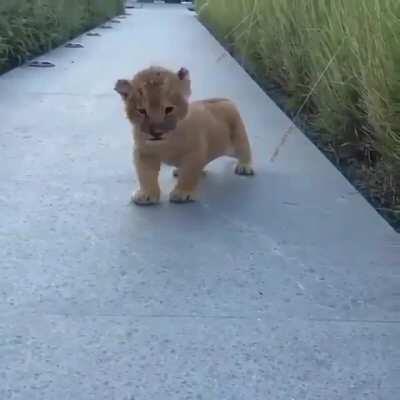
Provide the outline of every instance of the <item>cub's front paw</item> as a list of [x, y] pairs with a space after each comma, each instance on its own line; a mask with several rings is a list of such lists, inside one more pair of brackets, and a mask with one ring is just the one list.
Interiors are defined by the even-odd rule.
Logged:
[[141, 190], [138, 190], [138, 191], [132, 194], [132, 201], [137, 205], [154, 205], [159, 203], [160, 199], [160, 195], [159, 193], [155, 193], [153, 194], [147, 193]]
[[174, 189], [170, 194], [169, 198], [170, 202], [175, 203], [186, 203], [195, 201], [195, 197], [193, 192], [187, 191], [183, 191], [178, 189]]
[[255, 174], [254, 170], [250, 164], [244, 164], [238, 163], [235, 169], [235, 173], [238, 175], [247, 176], [252, 176]]

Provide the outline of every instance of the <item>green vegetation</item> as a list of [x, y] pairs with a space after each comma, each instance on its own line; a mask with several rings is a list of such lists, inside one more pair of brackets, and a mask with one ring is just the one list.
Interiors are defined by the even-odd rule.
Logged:
[[84, 31], [93, 27], [123, 11], [123, 0], [0, 0], [0, 72], [18, 64], [67, 40]]
[[[400, 223], [400, 0], [198, 0], [197, 4], [202, 20], [215, 31], [217, 35], [253, 64], [262, 76], [279, 84], [289, 96], [291, 109], [294, 114], [311, 92], [311, 97], [305, 109], [305, 116], [319, 134], [317, 141], [321, 148], [330, 153], [353, 183], [394, 223]], [[320, 78], [318, 86], [313, 87]]]

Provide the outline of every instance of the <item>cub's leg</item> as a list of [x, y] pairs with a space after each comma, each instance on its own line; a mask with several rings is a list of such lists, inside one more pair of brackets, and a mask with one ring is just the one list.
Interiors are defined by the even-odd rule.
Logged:
[[158, 182], [158, 177], [161, 164], [159, 159], [141, 154], [138, 150], [134, 150], [134, 161], [139, 182], [140, 187], [136, 192], [132, 194], [132, 199], [135, 204], [140, 205], [150, 205], [157, 204], [160, 200], [160, 188]]
[[203, 160], [200, 160], [197, 155], [192, 155], [192, 157], [188, 156], [181, 164], [179, 169], [178, 178], [177, 184], [173, 190], [170, 194], [169, 198], [171, 202], [176, 203], [185, 203], [195, 201], [195, 192], [199, 182], [203, 170], [204, 164]]
[[239, 117], [232, 135], [232, 142], [234, 153], [234, 157], [237, 158], [238, 162], [235, 169], [235, 173], [239, 175], [251, 176], [254, 175], [254, 170], [252, 166], [251, 150], [246, 130], [242, 120], [239, 115]]

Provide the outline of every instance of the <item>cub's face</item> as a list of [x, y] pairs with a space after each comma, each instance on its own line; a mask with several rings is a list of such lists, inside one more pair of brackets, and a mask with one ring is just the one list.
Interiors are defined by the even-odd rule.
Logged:
[[167, 138], [169, 132], [173, 131], [179, 122], [187, 115], [188, 109], [188, 99], [191, 93], [189, 73], [186, 69], [182, 68], [176, 73], [170, 71], [159, 67], [152, 67], [142, 71], [135, 75], [132, 81], [122, 79], [117, 81], [115, 89], [121, 96], [125, 104], [127, 116], [133, 125], [137, 127], [140, 135], [147, 141], [161, 141]]

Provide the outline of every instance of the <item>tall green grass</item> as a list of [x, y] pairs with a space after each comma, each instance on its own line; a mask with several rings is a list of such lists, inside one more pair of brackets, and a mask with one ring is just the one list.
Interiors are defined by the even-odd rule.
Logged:
[[93, 27], [105, 20], [123, 11], [123, 0], [0, 0], [0, 72], [20, 63], [33, 56], [49, 49], [85, 30]]
[[[306, 97], [313, 91], [307, 108], [308, 114], [320, 134], [320, 140], [335, 153], [339, 160], [358, 163], [358, 176], [362, 178], [371, 198], [379, 201], [381, 207], [390, 209], [393, 215], [400, 218], [400, 0], [198, 0], [197, 4], [202, 19], [215, 30], [220, 37], [232, 43], [239, 52], [258, 66], [259, 71], [270, 80], [277, 81], [290, 96], [294, 110], [301, 105]], [[313, 86], [322, 75], [322, 79], [314, 90]]]

